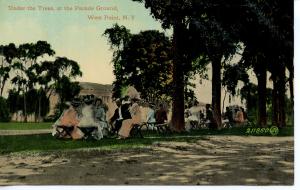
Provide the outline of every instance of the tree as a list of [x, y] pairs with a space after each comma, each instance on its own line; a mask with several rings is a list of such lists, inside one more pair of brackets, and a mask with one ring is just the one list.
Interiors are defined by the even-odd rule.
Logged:
[[186, 55], [185, 47], [188, 40], [186, 32], [188, 26], [188, 22], [186, 14], [191, 8], [191, 3], [186, 1], [170, 0], [171, 1], [149, 0], [132, 0], [134, 1], [143, 2], [146, 8], [149, 8], [151, 13], [155, 19], [159, 20], [162, 23], [162, 27], [166, 29], [173, 27], [172, 47], [173, 55], [172, 79], [173, 77], [172, 98], [172, 113], [171, 126], [174, 131], [180, 132], [185, 130], [184, 125], [184, 91], [185, 83], [184, 85], [185, 76], [187, 68], [191, 68], [191, 60], [189, 60], [190, 57]]
[[[130, 34], [131, 37], [127, 39], [127, 41], [122, 42], [123, 44], [116, 42], [115, 46], [123, 46], [122, 50], [119, 48], [114, 51], [114, 55], [118, 55], [119, 59], [114, 59], [114, 73], [116, 77], [114, 84], [114, 95], [120, 95], [120, 91], [123, 87], [132, 85], [140, 92], [143, 99], [154, 102], [163, 97], [168, 97], [171, 88], [172, 76], [170, 69], [172, 67], [171, 52], [171, 42], [164, 34], [154, 30], [144, 31], [137, 34]], [[120, 33], [117, 29], [107, 29], [104, 34], [109, 38]], [[113, 27], [122, 28], [115, 24]], [[108, 32], [116, 32], [116, 34], [112, 34]], [[114, 41], [109, 39], [110, 43]], [[124, 28], [123, 29], [130, 31]]]
[[[278, 126], [285, 126], [285, 87], [286, 81], [285, 70], [286, 66], [291, 71], [293, 67], [293, 6], [293, 2], [289, 1], [288, 3], [277, 0], [275, 1], [249, 1], [245, 0], [244, 3], [241, 19], [240, 36], [246, 47], [243, 55], [245, 62], [253, 67], [258, 79], [259, 93], [259, 114], [258, 125], [262, 126], [266, 126], [267, 117], [266, 116], [266, 73], [268, 69], [272, 74], [272, 79], [274, 87], [274, 94], [273, 92], [274, 103], [278, 102], [280, 109], [278, 119]], [[290, 76], [291, 81], [291, 84], [294, 78]], [[248, 35], [250, 31], [252, 35]], [[289, 73], [293, 75], [293, 71]], [[293, 92], [293, 87], [290, 88]], [[278, 107], [274, 105], [273, 108]]]
[[[37, 61], [38, 58], [42, 58], [45, 55], [52, 56], [55, 52], [51, 49], [51, 45], [49, 44], [45, 41], [39, 41], [35, 43], [28, 43], [22, 44], [17, 48], [17, 52], [16, 57], [14, 61], [13, 67], [16, 72], [17, 69], [16, 75], [12, 80], [13, 84], [17, 85], [18, 91], [18, 92], [22, 92], [24, 101], [24, 107], [23, 111], [24, 117], [25, 122], [27, 122], [27, 100], [26, 95], [28, 91], [34, 89], [36, 84], [38, 83], [37, 77], [39, 73], [35, 72], [35, 68], [36, 68], [38, 64]], [[39, 98], [39, 100], [39, 106], [41, 103]]]
[[2, 97], [0, 97], [0, 122], [8, 122], [10, 119], [9, 106], [8, 108], [7, 100]]
[[[48, 100], [54, 91], [59, 95], [59, 105], [63, 105], [65, 101], [69, 101], [80, 92], [80, 87], [78, 82], [72, 82], [72, 80], [79, 76], [82, 76], [82, 71], [81, 73], [80, 67], [77, 62], [69, 59], [65, 57], [58, 57], [53, 61], [43, 61], [37, 69], [38, 72], [41, 73], [38, 78], [40, 84], [43, 91], [47, 96]], [[59, 106], [61, 112], [63, 107]]]
[[5, 46], [0, 46], [1, 65], [0, 66], [0, 96], [4, 95], [3, 94], [4, 88], [8, 79], [10, 78], [9, 74], [11, 70], [12, 65], [12, 60], [16, 57], [17, 53], [17, 49], [15, 45], [16, 44], [10, 43], [9, 45]]

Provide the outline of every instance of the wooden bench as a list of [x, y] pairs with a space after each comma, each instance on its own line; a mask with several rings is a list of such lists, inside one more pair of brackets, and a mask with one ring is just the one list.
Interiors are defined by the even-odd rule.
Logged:
[[62, 138], [71, 137], [71, 134], [74, 129], [74, 127], [72, 126], [66, 126], [58, 125], [60, 126], [56, 126], [57, 138]]
[[138, 136], [142, 138], [144, 138], [142, 132], [142, 127], [145, 125], [141, 124], [133, 124], [133, 126], [130, 132], [130, 136], [133, 137], [138, 137]]
[[141, 124], [143, 125], [141, 126], [145, 126], [147, 131], [149, 131], [150, 126], [149, 128], [150, 124], [151, 125], [153, 126], [153, 130], [157, 131], [157, 133], [164, 135], [169, 134], [167, 133], [171, 133], [170, 129], [169, 128], [168, 123], [165, 123], [159, 124], [155, 122], [146, 122]]
[[78, 127], [78, 130], [79, 128], [84, 135], [85, 136], [82, 138], [87, 139], [91, 137], [92, 137], [92, 133], [97, 130], [98, 130], [98, 127], [94, 126], [90, 126], [92, 127]]

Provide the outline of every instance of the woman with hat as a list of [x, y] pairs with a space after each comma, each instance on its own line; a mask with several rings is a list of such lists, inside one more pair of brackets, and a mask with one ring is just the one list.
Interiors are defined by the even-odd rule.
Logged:
[[70, 102], [72, 103], [67, 102], [66, 105], [69, 106], [68, 109], [64, 110], [61, 116], [55, 123], [53, 126], [53, 130], [52, 134], [54, 137], [57, 133], [57, 126], [66, 127], [73, 127], [73, 129], [71, 133], [71, 138], [75, 139], [79, 139], [83, 137], [83, 135], [81, 131], [77, 128], [79, 124], [79, 122], [78, 113], [76, 109], [79, 105], [78, 102], [74, 101]]
[[131, 102], [131, 106], [129, 109], [130, 115], [131, 113], [131, 119], [127, 119], [122, 122], [122, 126], [118, 133], [119, 135], [119, 139], [124, 139], [129, 137], [130, 136], [130, 132], [134, 124], [140, 124], [141, 122], [141, 112], [140, 107], [138, 104], [139, 99], [140, 101], [140, 96], [139, 94], [134, 87], [129, 87], [127, 94], [129, 97]]
[[85, 105], [83, 106], [80, 120], [79, 125], [80, 128], [91, 127], [97, 127], [98, 129], [94, 134], [93, 132], [93, 137], [98, 140], [102, 139], [103, 138], [102, 129], [99, 123], [95, 122], [94, 115], [94, 111], [93, 107], [94, 97], [90, 96], [86, 96], [84, 99]]

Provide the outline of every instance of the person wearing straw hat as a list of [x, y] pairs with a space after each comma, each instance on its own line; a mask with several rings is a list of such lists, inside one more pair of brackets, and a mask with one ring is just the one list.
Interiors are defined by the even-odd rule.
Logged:
[[134, 124], [140, 124], [141, 122], [141, 112], [140, 107], [138, 104], [139, 99], [140, 101], [140, 96], [136, 89], [133, 87], [129, 87], [127, 91], [127, 95], [129, 96], [131, 102], [131, 106], [129, 109], [129, 111], [131, 115], [131, 119], [127, 119], [122, 122], [122, 126], [118, 133], [119, 137], [119, 139], [124, 139], [129, 137], [130, 136], [130, 132]]

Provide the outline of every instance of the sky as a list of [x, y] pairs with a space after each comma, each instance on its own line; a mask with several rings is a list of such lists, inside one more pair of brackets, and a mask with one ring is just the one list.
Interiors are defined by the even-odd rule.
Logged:
[[[0, 44], [5, 45], [12, 42], [16, 44], [29, 43], [35, 42], [39, 40], [44, 40], [51, 44], [53, 49], [56, 51], [56, 56], [64, 56], [78, 62], [84, 75], [76, 80], [80, 81], [100, 83], [101, 84], [112, 84], [114, 77], [113, 72], [113, 67], [111, 63], [112, 57], [112, 52], [106, 38], [102, 35], [106, 28], [111, 27], [116, 21], [108, 20], [89, 20], [88, 15], [102, 16], [107, 15], [119, 15], [122, 19], [125, 14], [130, 18], [134, 17], [134, 19], [122, 20], [116, 22], [120, 25], [124, 25], [133, 33], [137, 33], [142, 30], [156, 29], [162, 31], [161, 24], [150, 16], [149, 10], [145, 9], [144, 5], [130, 0], [53, 0], [49, 1], [43, 0], [0, 0]], [[194, 82], [198, 85], [195, 90], [198, 101], [208, 103], [211, 101], [211, 81], [205, 81], [201, 84], [197, 81]], [[117, 7], [117, 11], [77, 11], [73, 9], [77, 6], [84, 7], [93, 7], [94, 9], [98, 6], [103, 7]], [[63, 8], [60, 10], [50, 11], [46, 10], [39, 10], [43, 7]], [[11, 5], [15, 8], [24, 7], [26, 10], [11, 10]], [[236, 98], [232, 103], [240, 104], [239, 98]], [[73, 7], [72, 11], [63, 10], [66, 7]], [[28, 6], [37, 8], [35, 10], [27, 10]], [[171, 30], [165, 31], [167, 35], [171, 36]], [[224, 103], [228, 105], [228, 97]], [[210, 71], [209, 69], [209, 76], [211, 76]], [[254, 81], [256, 77], [252, 77]]]

